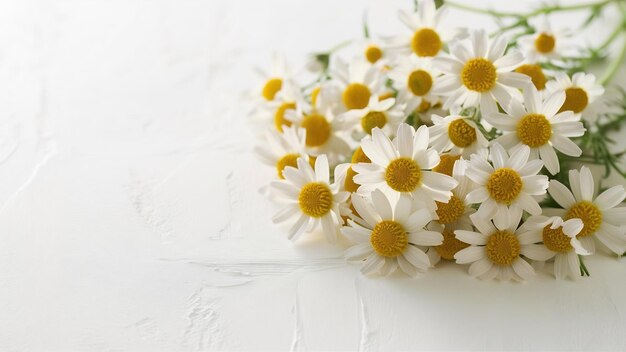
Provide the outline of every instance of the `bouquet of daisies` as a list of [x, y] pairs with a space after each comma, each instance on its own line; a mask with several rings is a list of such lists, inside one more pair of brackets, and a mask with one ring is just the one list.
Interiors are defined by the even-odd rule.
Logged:
[[[256, 150], [261, 160], [276, 169], [276, 179], [271, 182], [266, 195], [282, 207], [273, 218], [275, 223], [289, 222], [287, 237], [295, 241], [306, 233], [321, 232], [331, 244], [341, 236], [353, 243], [345, 252], [346, 259], [362, 264], [361, 272], [387, 274], [399, 270], [413, 277], [446, 260], [469, 266], [469, 274], [482, 279], [527, 280], [542, 268], [551, 268], [556, 278], [589, 275], [582, 258], [601, 250], [621, 256], [626, 252], [626, 207], [619, 206], [626, 197], [623, 186], [599, 190], [586, 163], [605, 164], [606, 171], [619, 170], [619, 154], [614, 152], [605, 134], [626, 120], [620, 105], [604, 98], [604, 87], [625, 56], [621, 53], [600, 82], [593, 74], [583, 72], [588, 66], [605, 58], [605, 52], [615, 35], [601, 48], [578, 49], [577, 56], [567, 56], [562, 40], [566, 33], [552, 30], [545, 15], [558, 11], [590, 9], [589, 23], [597, 19], [605, 7], [616, 6], [623, 11], [623, 4], [606, 1], [587, 5], [544, 7], [525, 15], [501, 13], [448, 2], [440, 7], [432, 0], [420, 0], [414, 12], [400, 12], [399, 18], [410, 30], [404, 35], [372, 39], [365, 24], [366, 39], [357, 43], [359, 56], [345, 59], [333, 51], [315, 54], [308, 66], [319, 73], [311, 85], [299, 86], [282, 60], [278, 60], [256, 94], [257, 105], [253, 115], [267, 133], [263, 135]], [[441, 25], [443, 12], [452, 7], [515, 20], [490, 36], [483, 30], [450, 29]], [[541, 15], [544, 21], [534, 27], [529, 19]], [[621, 24], [615, 33], [623, 31]]]

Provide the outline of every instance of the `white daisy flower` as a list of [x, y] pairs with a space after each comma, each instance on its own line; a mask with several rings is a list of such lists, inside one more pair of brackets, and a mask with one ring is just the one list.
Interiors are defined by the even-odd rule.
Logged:
[[335, 107], [328, 95], [332, 93], [332, 88], [327, 86], [322, 86], [321, 90], [316, 99], [315, 105], [311, 105], [301, 102], [297, 105], [297, 109], [287, 111], [285, 115], [286, 120], [290, 121], [296, 125], [306, 130], [305, 144], [309, 155], [317, 156], [325, 153], [333, 165], [350, 155], [351, 149], [344, 137], [344, 126], [335, 116]]
[[535, 87], [531, 85], [524, 90], [524, 104], [516, 100], [502, 106], [507, 113], [492, 112], [484, 115], [486, 121], [503, 132], [502, 136], [498, 137], [495, 141], [499, 143], [512, 153], [523, 145], [530, 147], [530, 160], [541, 159], [552, 176], [560, 171], [560, 164], [555, 149], [566, 155], [578, 157], [583, 151], [569, 138], [582, 136], [585, 130], [579, 116], [577, 116], [571, 111], [558, 112], [565, 100], [565, 94], [561, 91], [554, 92], [543, 99]]
[[537, 90], [542, 91], [545, 89], [547, 80], [546, 76], [542, 67], [538, 64], [523, 64], [516, 68], [515, 72], [523, 74], [529, 77], [531, 81]]
[[371, 64], [377, 64], [384, 63], [388, 61], [388, 54], [385, 49], [383, 44], [380, 40], [376, 40], [372, 38], [367, 38], [362, 41], [359, 44], [364, 59]]
[[[507, 43], [505, 37], [499, 37], [490, 42], [484, 30], [470, 32], [469, 40], [458, 41], [450, 45], [450, 55], [445, 57], [438, 57], [433, 59], [434, 66], [444, 73], [433, 90], [433, 94], [447, 95], [444, 108], [448, 108], [455, 105], [460, 105], [464, 107], [479, 106], [483, 112], [497, 111], [496, 101], [503, 105], [512, 98], [516, 90], [511, 88], [523, 88], [532, 82], [528, 76], [512, 71], [524, 61], [524, 57], [520, 52], [514, 51], [504, 54]], [[467, 49], [466, 42], [471, 42], [471, 48]]]
[[466, 172], [467, 176], [479, 186], [467, 195], [466, 202], [472, 204], [480, 203], [479, 209], [473, 217], [485, 219], [493, 219], [498, 229], [507, 226], [510, 218], [519, 218], [524, 210], [533, 215], [541, 215], [541, 209], [537, 201], [534, 197], [544, 195], [548, 186], [548, 177], [544, 175], [537, 175], [543, 166], [543, 162], [536, 160], [528, 161], [531, 149], [525, 145], [518, 148], [509, 156], [502, 146], [498, 143], [494, 143], [490, 148], [490, 155], [492, 163], [488, 162], [484, 155], [476, 154], [471, 156], [470, 165]]
[[456, 239], [471, 245], [461, 250], [454, 256], [458, 264], [470, 264], [469, 275], [483, 279], [492, 279], [497, 278], [502, 281], [513, 279], [517, 281], [524, 281], [534, 276], [535, 272], [532, 266], [521, 256], [528, 246], [534, 244], [521, 236], [518, 228], [521, 218], [521, 213], [506, 218], [503, 224], [498, 225], [477, 216], [471, 218], [477, 231], [455, 230]]
[[396, 132], [399, 125], [405, 118], [402, 106], [399, 106], [394, 98], [389, 98], [382, 100], [375, 96], [372, 96], [367, 106], [362, 109], [353, 109], [341, 114], [337, 117], [344, 125], [344, 129], [349, 130], [357, 130], [364, 134], [371, 134], [372, 129], [377, 127], [381, 129], [388, 135], [392, 135]]
[[559, 217], [533, 216], [528, 219], [523, 226], [524, 229], [519, 236], [520, 242], [529, 243], [533, 243], [542, 242], [542, 244], [529, 244], [522, 250], [522, 254], [526, 257], [538, 262], [543, 262], [554, 259], [554, 274], [557, 279], [563, 279], [568, 276], [576, 280], [580, 275], [580, 261], [578, 255], [589, 255], [590, 253], [585, 250], [576, 238], [582, 229], [584, 225], [581, 219], [571, 219], [564, 221]]
[[535, 28], [535, 33], [527, 35], [521, 36], [517, 41], [528, 62], [531, 63], [544, 62], [549, 60], [553, 60], [561, 58], [564, 47], [563, 42], [566, 38], [566, 31], [554, 31], [546, 18], [544, 18], [540, 25]]
[[364, 152], [373, 163], [368, 164], [360, 163], [352, 167], [358, 174], [353, 180], [360, 185], [358, 192], [366, 196], [375, 189], [381, 189], [396, 198], [402, 194], [409, 194], [425, 203], [430, 209], [434, 210], [436, 206], [435, 201], [447, 202], [452, 195], [451, 190], [457, 186], [457, 181], [452, 177], [431, 171], [440, 161], [439, 155], [434, 149], [428, 148], [429, 134], [426, 126], [422, 126], [416, 131], [407, 124], [403, 123], [398, 127], [397, 136], [393, 142], [378, 128], [372, 129], [372, 139], [363, 139], [361, 146]]
[[277, 131], [282, 132], [284, 126], [290, 127], [292, 123], [286, 116], [291, 113], [294, 113], [297, 107], [303, 99], [298, 88], [290, 81], [283, 81], [281, 89], [271, 101], [265, 101], [256, 106], [251, 115], [252, 122], [258, 130], [264, 130], [269, 126], [273, 125]]
[[597, 120], [599, 107], [597, 99], [604, 93], [604, 89], [601, 85], [596, 83], [596, 77], [592, 74], [588, 74], [581, 72], [575, 73], [571, 79], [563, 72], [555, 72], [554, 80], [547, 82], [546, 88], [548, 92], [564, 91], [566, 96], [565, 102], [559, 111], [572, 111], [587, 121], [594, 122]]
[[305, 146], [306, 131], [295, 126], [287, 127], [285, 126], [282, 133], [272, 130], [267, 130], [265, 144], [254, 148], [261, 161], [276, 168], [279, 178], [284, 179], [283, 171], [286, 166], [297, 167], [297, 158], [304, 158], [308, 163], [309, 159]]
[[445, 5], [437, 9], [433, 0], [423, 0], [418, 2], [418, 11], [412, 13], [404, 11], [399, 11], [399, 18], [413, 33], [410, 35], [399, 35], [389, 40], [389, 46], [399, 53], [405, 55], [411, 52], [416, 55], [422, 57], [433, 57], [440, 53], [444, 43], [464, 33], [463, 31], [449, 28], [449, 26], [443, 26], [441, 22], [442, 17], [447, 10]]
[[345, 202], [349, 196], [349, 192], [338, 192], [336, 184], [329, 184], [329, 169], [328, 160], [324, 154], [316, 158], [315, 169], [302, 157], [297, 160], [298, 168], [286, 167], [283, 172], [285, 179], [271, 182], [270, 187], [278, 202], [289, 203], [272, 218], [275, 223], [283, 222], [293, 217], [297, 219], [288, 232], [288, 239], [295, 240], [306, 230], [313, 231], [320, 222], [322, 229], [329, 243], [336, 243], [339, 226], [343, 224], [340, 208], [340, 204]]
[[449, 152], [454, 155], [460, 155], [468, 157], [480, 149], [488, 147], [489, 143], [471, 117], [456, 114], [444, 117], [433, 114], [432, 119], [433, 126], [429, 127], [429, 131], [431, 138], [430, 145], [439, 152]]
[[589, 168], [583, 166], [580, 171], [576, 170], [570, 170], [569, 179], [571, 191], [557, 180], [551, 180], [548, 191], [552, 198], [564, 209], [549, 209], [549, 213], [567, 219], [578, 218], [583, 221], [584, 226], [577, 238], [589, 253], [595, 253], [596, 245], [603, 246], [619, 256], [626, 252], [626, 207], [617, 207], [626, 197], [624, 187], [620, 185], [609, 188], [596, 197], [593, 177]]
[[371, 195], [372, 203], [368, 202], [365, 198], [357, 195], [353, 197], [353, 204], [362, 218], [348, 221], [349, 225], [341, 228], [342, 233], [357, 244], [346, 250], [345, 257], [352, 261], [356, 260], [364, 261], [360, 271], [364, 274], [378, 272], [385, 276], [399, 268], [408, 275], [415, 276], [421, 272], [425, 272], [431, 265], [428, 256], [417, 246], [433, 246], [441, 244], [443, 238], [441, 234], [433, 231], [428, 231], [424, 229], [431, 219], [429, 211], [425, 209], [413, 211], [411, 207], [411, 200], [407, 197], [401, 197], [393, 208], [389, 200], [381, 190], [375, 190]]
[[338, 86], [341, 96], [341, 101], [345, 110], [359, 109], [363, 109], [367, 107], [372, 96], [378, 97], [382, 90], [384, 82], [381, 76], [380, 68], [363, 60], [357, 59], [353, 60], [349, 64], [338, 58], [332, 67], [330, 73], [334, 83]]
[[422, 109], [426, 108], [425, 104], [429, 106], [433, 103], [438, 101], [439, 97], [432, 94], [432, 89], [440, 73], [432, 67], [432, 63], [431, 59], [425, 58], [420, 58], [414, 55], [411, 55], [407, 57], [403, 57], [399, 64], [389, 72], [389, 77], [393, 82], [393, 86], [398, 92], [397, 97], [399, 102], [405, 105], [405, 112], [407, 115], [418, 109]]
[[272, 61], [269, 73], [259, 67], [255, 67], [255, 72], [260, 76], [262, 81], [255, 93], [255, 98], [267, 101], [272, 101], [281, 90], [285, 81], [291, 80], [291, 73], [289, 68], [283, 55], [275, 53], [272, 57]]

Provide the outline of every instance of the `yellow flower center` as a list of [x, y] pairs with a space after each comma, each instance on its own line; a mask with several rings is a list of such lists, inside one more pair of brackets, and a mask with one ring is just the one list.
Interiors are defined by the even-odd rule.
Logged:
[[457, 119], [450, 123], [448, 129], [448, 133], [449, 137], [453, 144], [460, 148], [464, 148], [469, 146], [474, 143], [477, 139], [476, 133], [475, 129], [462, 119]]
[[448, 203], [436, 202], [437, 206], [436, 212], [439, 218], [439, 222], [442, 224], [449, 224], [455, 222], [464, 214], [465, 210], [465, 204], [463, 200], [454, 195], [453, 194]]
[[442, 154], [440, 157], [440, 161], [438, 165], [432, 169], [434, 172], [441, 173], [450, 176], [452, 176], [453, 170], [454, 165], [456, 161], [460, 159], [461, 155], [458, 155], [454, 156], [449, 154]]
[[546, 247], [552, 251], [557, 252], [568, 252], [573, 248], [570, 243], [571, 242], [571, 238], [564, 234], [561, 227], [555, 229], [551, 229], [549, 225], [544, 228], [542, 234], [543, 242]]
[[412, 40], [411, 45], [413, 51], [417, 56], [424, 57], [431, 57], [436, 55], [441, 50], [442, 46], [442, 42], [438, 34], [433, 30], [429, 28], [423, 28], [416, 31], [413, 36]]
[[277, 161], [276, 166], [277, 172], [280, 179], [284, 179], [283, 172], [285, 168], [285, 167], [290, 166], [296, 168], [297, 168], [297, 159], [301, 156], [298, 154], [286, 154], [281, 158]]
[[566, 214], [566, 220], [577, 218], [581, 219], [584, 225], [582, 230], [576, 237], [583, 237], [588, 236], [594, 234], [598, 230], [602, 223], [603, 217], [602, 213], [598, 207], [594, 204], [588, 201], [582, 201], [577, 203], [570, 208]]
[[278, 107], [275, 113], [274, 117], [274, 121], [276, 129], [282, 133], [283, 131], [283, 125], [286, 125], [288, 127], [292, 125], [291, 121], [290, 121], [285, 118], [285, 114], [287, 110], [296, 108], [296, 104], [294, 103], [284, 103]]
[[575, 113], [579, 113], [583, 111], [587, 107], [588, 103], [588, 96], [585, 90], [577, 87], [572, 87], [565, 90], [566, 98], [564, 103], [559, 112], [566, 111], [572, 111]]
[[444, 239], [442, 244], [435, 247], [436, 252], [445, 260], [454, 260], [454, 255], [461, 250], [469, 247], [469, 244], [463, 242], [457, 239], [453, 231], [454, 230], [445, 229], [442, 233]]
[[408, 245], [408, 236], [402, 225], [397, 222], [390, 220], [385, 220], [378, 223], [374, 228], [371, 234], [370, 241], [373, 248], [379, 255], [386, 257], [395, 257], [403, 253]]
[[346, 173], [346, 177], [344, 183], [344, 189], [348, 192], [349, 192], [353, 193], [357, 191], [360, 186], [360, 185], [355, 183], [354, 180], [354, 176], [358, 175], [357, 174], [352, 168], [353, 167], [349, 167]]
[[535, 40], [534, 44], [537, 51], [543, 54], [547, 54], [553, 51], [553, 50], [555, 46], [555, 37], [549, 34], [545, 33], [541, 33]]
[[361, 125], [363, 129], [367, 134], [371, 134], [371, 130], [376, 127], [381, 128], [386, 125], [387, 119], [385, 112], [372, 111], [361, 118]]
[[390, 162], [386, 169], [385, 175], [385, 179], [388, 185], [393, 189], [399, 192], [413, 192], [421, 182], [421, 170], [418, 164], [412, 159], [404, 157], [401, 157]]
[[478, 92], [483, 92], [490, 91], [495, 86], [497, 77], [496, 68], [489, 60], [482, 58], [474, 58], [466, 62], [461, 73], [462, 83], [470, 90]]
[[487, 182], [486, 187], [491, 196], [496, 202], [510, 205], [513, 200], [515, 200], [520, 193], [523, 185], [520, 175], [515, 170], [508, 168], [499, 168], [492, 174]]
[[360, 83], [353, 83], [348, 85], [344, 91], [342, 97], [345, 106], [349, 109], [360, 109], [364, 108], [368, 105], [371, 93], [368, 87]]
[[331, 133], [331, 127], [329, 123], [324, 116], [313, 113], [313, 114], [305, 116], [302, 122], [302, 126], [306, 131], [306, 145], [311, 147], [315, 147], [323, 145], [327, 142], [330, 137]]
[[317, 105], [317, 101], [319, 94], [321, 90], [321, 87], [318, 86], [313, 89], [311, 93], [311, 100], [312, 106], [316, 107]]
[[389, 98], [393, 98], [395, 96], [393, 91], [388, 91], [379, 95], [378, 100], [381, 101], [382, 101]]
[[371, 45], [366, 48], [365, 52], [365, 56], [368, 61], [373, 64], [377, 62], [382, 57], [383, 53], [381, 49], [377, 46], [373, 45]]
[[424, 99], [422, 99], [419, 105], [416, 109], [415, 111], [418, 113], [423, 113], [427, 111], [431, 108], [431, 103], [427, 101]]
[[520, 255], [521, 247], [519, 241], [515, 235], [508, 231], [497, 231], [488, 238], [486, 245], [486, 253], [488, 258], [495, 264], [503, 266], [510, 265]]
[[361, 147], [358, 147], [353, 154], [351, 161], [351, 163], [360, 163], [358, 162], [367, 163], [371, 163], [371, 161], [363, 151]]
[[532, 82], [536, 88], [540, 91], [544, 89], [546, 84], [547, 80], [540, 65], [534, 64], [524, 64], [519, 67], [514, 71], [521, 73], [530, 77]]
[[428, 93], [432, 87], [433, 81], [431, 75], [427, 72], [423, 70], [416, 70], [411, 73], [408, 78], [407, 83], [408, 87], [413, 94], [417, 96], [422, 96]]
[[267, 81], [264, 86], [262, 90], [262, 95], [265, 99], [269, 101], [273, 100], [276, 94], [281, 90], [282, 86], [282, 80], [279, 78], [272, 78]]
[[517, 135], [521, 142], [532, 148], [536, 148], [545, 145], [549, 141], [552, 134], [552, 130], [551, 125], [544, 115], [532, 113], [521, 118], [516, 127]]
[[318, 218], [323, 216], [329, 212], [332, 205], [333, 196], [329, 187], [323, 183], [312, 182], [303, 186], [299, 194], [298, 200], [301, 211], [305, 214], [309, 216]]

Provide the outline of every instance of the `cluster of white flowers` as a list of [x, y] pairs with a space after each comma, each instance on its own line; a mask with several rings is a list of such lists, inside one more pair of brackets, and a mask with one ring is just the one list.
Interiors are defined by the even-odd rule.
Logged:
[[[362, 263], [362, 272], [386, 275], [398, 269], [412, 277], [446, 260], [469, 265], [469, 275], [485, 279], [527, 280], [548, 261], [557, 278], [581, 276], [581, 256], [594, 254], [597, 247], [622, 256], [626, 251], [626, 207], [617, 207], [626, 197], [623, 186], [612, 187], [597, 195], [595, 182], [588, 167], [583, 166], [578, 170], [561, 170], [561, 156], [578, 157], [583, 153], [576, 141], [586, 133], [586, 122], [594, 119], [594, 103], [605, 91], [592, 74], [577, 73], [570, 77], [565, 72], [545, 70], [541, 63], [559, 59], [559, 37], [545, 24], [535, 33], [519, 39], [520, 50], [509, 50], [506, 37], [489, 38], [485, 31], [450, 30], [439, 23], [446, 6], [437, 9], [432, 0], [422, 0], [416, 13], [400, 12], [400, 19], [412, 32], [378, 41], [370, 39], [362, 43], [361, 54], [347, 61], [333, 55], [329, 69], [313, 84], [302, 89], [280, 59], [258, 89], [255, 117], [267, 132], [256, 150], [263, 162], [277, 169], [277, 180], [270, 182], [269, 198], [283, 206], [272, 221], [291, 222], [288, 237], [293, 240], [320, 229], [332, 244], [342, 235], [355, 244], [346, 250], [346, 259]], [[555, 179], [563, 172], [569, 172], [568, 187]]]

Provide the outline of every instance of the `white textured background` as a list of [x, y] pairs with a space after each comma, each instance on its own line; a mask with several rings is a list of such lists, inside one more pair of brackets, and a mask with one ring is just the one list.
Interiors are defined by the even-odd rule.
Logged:
[[[329, 247], [318, 233], [294, 245], [285, 239], [284, 230], [271, 224], [272, 207], [257, 191], [276, 174], [256, 161], [250, 150], [255, 143], [245, 115], [250, 106], [241, 101], [242, 92], [258, 84], [251, 67], [268, 65], [272, 50], [281, 50], [298, 65], [307, 53], [328, 48], [345, 39], [359, 37], [361, 14], [369, 7], [372, 30], [388, 34], [404, 30], [396, 19], [396, 8], [411, 8], [411, 0], [377, 1], [96, 0], [0, 1], [0, 351], [163, 351], [250, 350], [565, 349], [626, 350], [626, 261], [602, 256], [586, 260], [593, 277], [574, 282], [557, 282], [544, 272], [526, 284], [483, 282], [467, 277], [464, 267], [445, 264], [416, 281], [398, 276], [387, 279], [366, 279], [341, 259], [342, 248]], [[469, 26], [485, 26], [485, 18], [458, 13], [449, 21]], [[609, 13], [602, 25], [594, 27], [590, 42], [610, 31], [617, 18]], [[515, 9], [525, 10], [531, 2], [517, 1]], [[582, 17], [576, 14], [559, 19], [557, 24]]]

